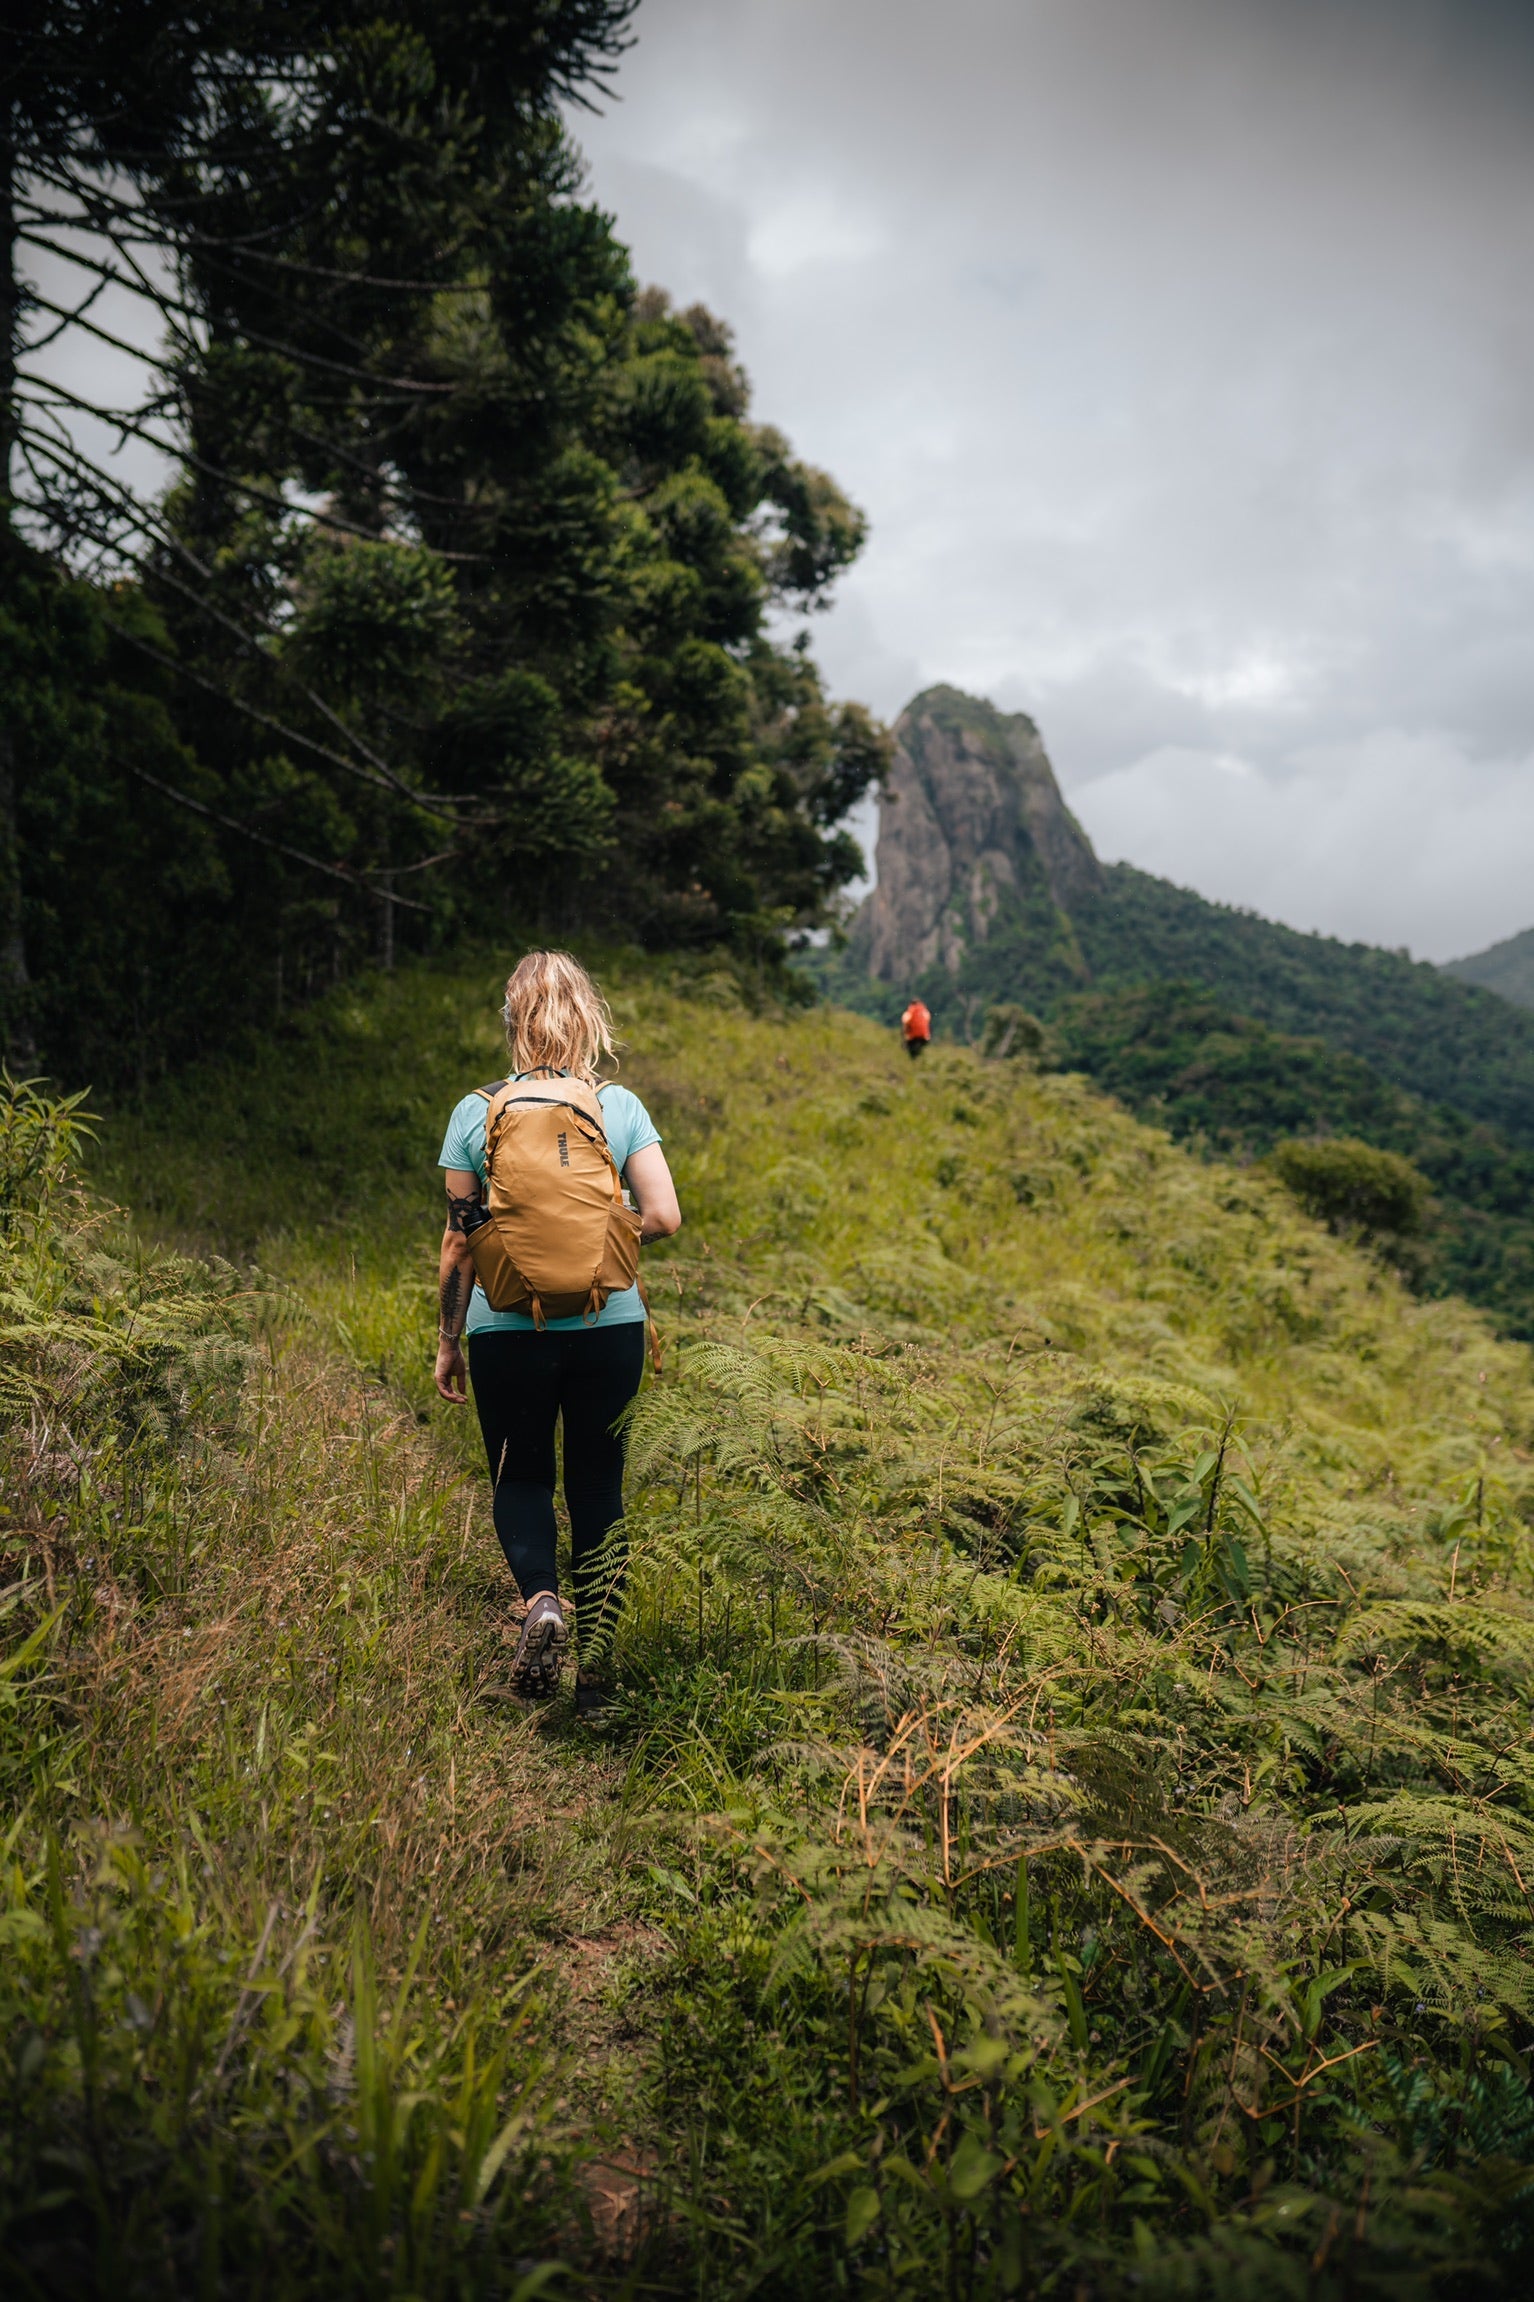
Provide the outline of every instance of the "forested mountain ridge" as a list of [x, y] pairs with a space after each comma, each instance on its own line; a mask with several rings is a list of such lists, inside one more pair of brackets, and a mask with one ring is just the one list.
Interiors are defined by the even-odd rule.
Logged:
[[1431, 1102], [1441, 1101], [1519, 1135], [1534, 1130], [1534, 1019], [1486, 989], [1457, 981], [1433, 965], [1387, 949], [1296, 930], [1202, 897], [1124, 864], [1107, 866], [1101, 901], [1078, 917], [1078, 930], [1093, 980], [1103, 985], [1177, 979], [1211, 989], [1236, 1009], [1284, 1031], [1316, 1036], [1369, 1062], [1390, 1082]]
[[1020, 1003], [1052, 1026], [1051, 1060], [1082, 1069], [1177, 1135], [1233, 1157], [1260, 1157], [1285, 1136], [1354, 1135], [1412, 1159], [1438, 1195], [1420, 1283], [1464, 1290], [1516, 1333], [1534, 1334], [1534, 1017], [1488, 991], [1402, 954], [1298, 931], [1209, 900], [1125, 864], [1101, 865], [1060, 795], [1034, 722], [944, 687], [918, 695], [896, 723], [896, 750], [881, 806], [876, 885], [853, 922], [847, 949], [813, 962], [830, 995], [890, 1019], [915, 991], [952, 1035], [974, 1039], [990, 1006]]
[[[881, 809], [876, 884], [857, 915], [834, 977], [839, 995], [882, 1011], [918, 991], [942, 1025], [961, 1034], [991, 1002], [1020, 1000], [1043, 1016], [1078, 991], [1177, 981], [1213, 993], [1232, 1011], [1355, 1054], [1397, 1087], [1534, 1140], [1534, 1020], [1491, 993], [1401, 953], [1296, 930], [1216, 902], [1125, 864], [1101, 865], [1064, 804], [1033, 721], [943, 687], [917, 696], [895, 722], [896, 752]], [[1024, 770], [1038, 795], [1034, 803], [1043, 839], [1069, 845], [1074, 861], [1068, 875], [1046, 869], [1040, 832], [1007, 803], [1006, 791]], [[966, 837], [977, 767], [993, 761], [986, 838]], [[920, 916], [913, 919], [908, 852], [921, 849]], [[906, 825], [913, 783], [923, 795], [925, 816], [915, 841]]]
[[1208, 1153], [1245, 1161], [1261, 1158], [1289, 1139], [1355, 1138], [1408, 1159], [1435, 1194], [1418, 1236], [1396, 1242], [1391, 1251], [1424, 1291], [1461, 1293], [1492, 1312], [1506, 1333], [1534, 1335], [1534, 1145], [1442, 1103], [1430, 1103], [1396, 1086], [1360, 1058], [1317, 1037], [1288, 1033], [1232, 1011], [1217, 997], [1176, 982], [1073, 995], [1054, 1011], [1048, 1060], [1082, 1071], [1137, 1112]]
[[1444, 972], [1464, 982], [1479, 985], [1522, 1007], [1534, 1008], [1534, 929], [1526, 929], [1479, 952], [1445, 963]]

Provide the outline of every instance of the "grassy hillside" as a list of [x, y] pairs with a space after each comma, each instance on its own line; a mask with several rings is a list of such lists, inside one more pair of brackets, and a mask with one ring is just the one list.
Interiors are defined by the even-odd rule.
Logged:
[[[1120, 863], [1103, 867], [1100, 885], [1072, 896], [1068, 925], [1050, 905], [1019, 905], [1001, 891], [984, 941], [972, 941], [956, 976], [937, 964], [912, 983], [889, 986], [869, 981], [856, 934], [845, 953], [806, 954], [805, 964], [831, 996], [862, 1011], [890, 1020], [915, 990], [927, 1001], [939, 1026], [966, 1037], [971, 1020], [989, 1004], [1018, 1001], [1045, 1015], [1086, 988], [1109, 991], [1176, 982], [1213, 995], [1225, 1008], [1280, 1031], [1313, 1038], [1368, 1063], [1387, 1084], [1496, 1127], [1516, 1140], [1534, 1142], [1534, 1015], [1500, 995], [1474, 960], [1447, 970], [1386, 949], [1292, 929]], [[945, 690], [983, 732], [995, 715], [989, 706]]]
[[1230, 1012], [1208, 995], [1172, 983], [1139, 990], [1080, 994], [1055, 1008], [1052, 1059], [1085, 1073], [1135, 1111], [1204, 1151], [1245, 1162], [1268, 1153], [1281, 1140], [1352, 1136], [1407, 1157], [1426, 1178], [1436, 1196], [1426, 1234], [1412, 1249], [1412, 1281], [1426, 1292], [1460, 1292], [1489, 1310], [1504, 1333], [1534, 1338], [1534, 1145], [1520, 1147], [1500, 1131], [1446, 1105], [1432, 1106], [1392, 1085], [1359, 1057]]
[[[1429, 1178], [1439, 1201], [1434, 1250], [1422, 1267], [1424, 1284], [1459, 1289], [1492, 1312], [1504, 1332], [1534, 1338], [1534, 1017], [1460, 968], [1444, 971], [1389, 951], [1295, 931], [1218, 904], [1122, 864], [1073, 901], [1068, 935], [1003, 899], [985, 942], [971, 947], [956, 978], [937, 967], [917, 985], [941, 1029], [972, 1040], [989, 1005], [1019, 1002], [1054, 1024], [1055, 1054], [1178, 1135], [1239, 1158], [1266, 1151], [1281, 1134], [1353, 1134], [1411, 1158]], [[856, 938], [843, 954], [811, 955], [807, 963], [827, 995], [887, 1022], [895, 1019], [909, 991], [868, 981]]]
[[419, 969], [358, 988], [105, 1136], [96, 1169], [158, 1235], [261, 1263], [265, 1282], [125, 1250], [20, 1153], [4, 1173], [12, 1327], [3, 1341], [13, 1662], [0, 1715], [10, 1827], [0, 1987], [22, 2111], [0, 2139], [4, 2247], [37, 2293], [1000, 2295], [1521, 2293], [1534, 2266], [1534, 2126], [1523, 2064], [1534, 2022], [1534, 1781], [1529, 1774], [1534, 1408], [1529, 1359], [1456, 1301], [1425, 1302], [1311, 1223], [1262, 1175], [1196, 1161], [1074, 1079], [941, 1046], [914, 1068], [867, 1018], [747, 1013], [729, 976], [610, 960], [630, 1080], [663, 1126], [688, 1221], [650, 1264], [669, 1356], [636, 1415], [621, 1706], [602, 1734], [506, 1699], [504, 1582], [469, 1432], [428, 1394], [439, 1129], [455, 1096], [495, 1069], [497, 968]]

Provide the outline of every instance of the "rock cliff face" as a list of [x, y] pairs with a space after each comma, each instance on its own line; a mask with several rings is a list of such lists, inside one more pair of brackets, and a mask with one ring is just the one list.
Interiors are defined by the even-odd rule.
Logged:
[[945, 686], [917, 695], [896, 723], [896, 747], [880, 815], [876, 855], [877, 884], [859, 916], [855, 937], [873, 977], [888, 984], [913, 984], [936, 965], [956, 977], [968, 953], [1014, 923], [1065, 947], [1075, 943], [1069, 917], [1073, 903], [1099, 889], [1103, 872], [1090, 843], [1065, 806], [1037, 729], [1027, 715], [1004, 715], [987, 703]]

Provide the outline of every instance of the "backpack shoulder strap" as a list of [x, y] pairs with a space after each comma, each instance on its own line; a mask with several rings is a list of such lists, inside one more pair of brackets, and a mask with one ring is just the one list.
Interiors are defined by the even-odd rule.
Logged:
[[473, 1093], [484, 1101], [486, 1106], [484, 1156], [487, 1172], [494, 1153], [495, 1141], [499, 1131], [499, 1122], [504, 1113], [507, 1091], [514, 1083], [514, 1078], [509, 1076], [474, 1089]]

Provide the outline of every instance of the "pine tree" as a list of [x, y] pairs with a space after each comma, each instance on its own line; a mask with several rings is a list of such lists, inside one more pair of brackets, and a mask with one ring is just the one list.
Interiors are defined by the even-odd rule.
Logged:
[[[818, 924], [861, 861], [836, 822], [883, 766], [883, 737], [864, 712], [829, 707], [806, 645], [769, 639], [769, 611], [816, 608], [861, 544], [864, 523], [828, 477], [796, 461], [779, 433], [748, 421], [748, 387], [722, 322], [636, 292], [608, 219], [581, 199], [581, 164], [556, 109], [598, 88], [625, 40], [630, 0], [552, 0], [534, 9], [229, 7], [205, 19], [80, 4], [27, 36], [8, 77], [12, 254], [73, 284], [15, 286], [6, 403], [13, 473], [9, 684], [44, 683], [0, 772], [0, 942], [16, 1054], [37, 1035], [53, 1063], [121, 1078], [127, 1049], [177, 1053], [316, 988], [348, 964], [457, 932], [600, 921], [653, 942], [727, 939], [772, 961], [788, 928]], [[142, 348], [143, 396], [119, 407], [48, 379], [32, 353], [50, 330]], [[175, 483], [152, 502], [90, 451], [93, 423], [169, 459]], [[89, 962], [55, 936], [82, 862], [96, 874]], [[25, 732], [64, 719], [74, 731], [62, 752]]]

